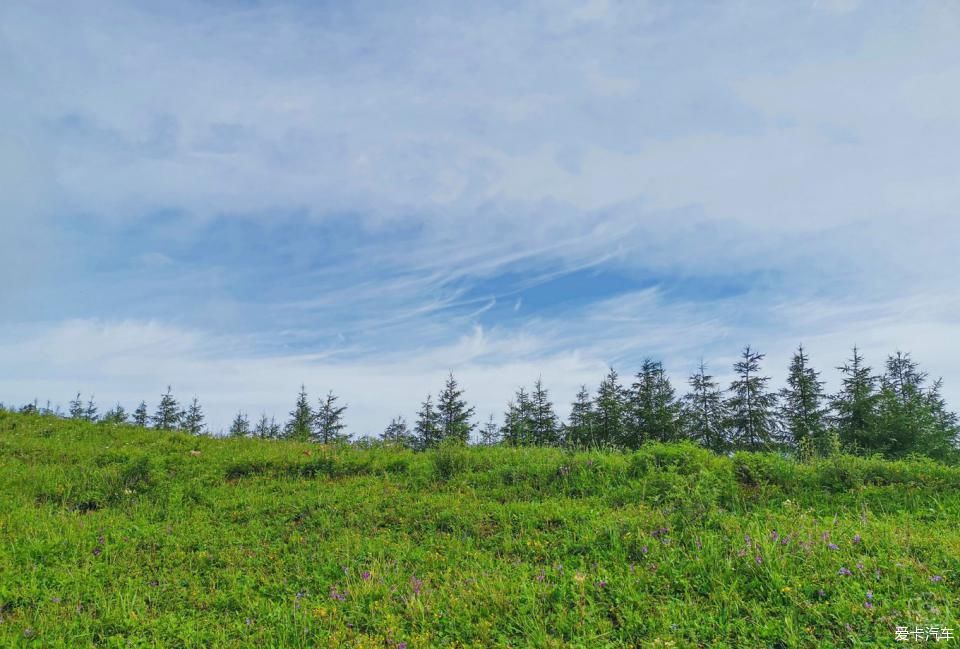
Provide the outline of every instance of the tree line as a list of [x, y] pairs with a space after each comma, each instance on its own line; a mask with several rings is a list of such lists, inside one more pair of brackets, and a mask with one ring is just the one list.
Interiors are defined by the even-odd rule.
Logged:
[[[593, 394], [583, 385], [573, 401], [567, 421], [561, 421], [541, 379], [516, 391], [499, 422], [493, 415], [478, 428], [474, 411], [451, 372], [435, 400], [429, 394], [420, 405], [412, 428], [402, 416], [393, 418], [378, 438], [384, 443], [422, 451], [447, 442], [493, 445], [636, 449], [648, 442], [692, 441], [718, 453], [773, 450], [807, 456], [827, 455], [840, 451], [900, 457], [915, 453], [946, 461], [957, 461], [960, 426], [957, 415], [948, 409], [942, 395], [942, 380], [930, 381], [907, 352], [889, 355], [881, 372], [872, 370], [857, 347], [839, 369], [841, 381], [839, 392], [827, 395], [824, 382], [802, 346], [792, 355], [785, 387], [772, 391], [761, 364], [765, 356], [747, 345], [733, 367], [734, 378], [724, 389], [702, 362], [687, 381], [686, 393], [678, 395], [660, 361], [645, 360], [636, 374], [625, 382], [612, 367]], [[350, 442], [344, 419], [347, 408], [331, 390], [314, 405], [302, 384], [294, 406], [283, 425], [263, 414], [254, 424], [243, 411], [238, 413], [228, 429], [229, 436], [316, 442], [326, 444]], [[79, 395], [69, 403], [71, 418], [108, 423], [130, 423], [162, 430], [181, 430], [196, 435], [207, 434], [204, 414], [197, 397], [182, 408], [168, 387], [151, 415], [144, 401], [129, 415], [120, 404], [100, 415], [92, 397], [84, 402]], [[39, 412], [35, 403], [20, 410]]]

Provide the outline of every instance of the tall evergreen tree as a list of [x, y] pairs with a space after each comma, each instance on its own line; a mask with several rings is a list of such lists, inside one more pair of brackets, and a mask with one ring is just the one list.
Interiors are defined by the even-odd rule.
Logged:
[[509, 402], [504, 417], [504, 423], [502, 429], [502, 441], [509, 446], [525, 446], [534, 444], [534, 410], [532, 402], [524, 387], [520, 387], [517, 391], [513, 400]]
[[648, 359], [643, 362], [642, 369], [637, 375], [637, 380], [632, 386], [628, 394], [627, 419], [620, 442], [624, 447], [636, 449], [647, 439], [664, 442], [677, 440], [680, 435], [680, 423], [681, 405], [676, 398], [675, 392], [664, 370], [662, 363]]
[[594, 442], [604, 446], [619, 444], [626, 419], [626, 391], [619, 381], [619, 376], [614, 369], [610, 368], [608, 373], [601, 383], [594, 404]]
[[169, 385], [167, 391], [161, 396], [161, 400], [153, 417], [154, 427], [160, 430], [174, 430], [178, 428], [180, 424], [181, 414], [176, 400], [173, 396]]
[[298, 441], [308, 441], [312, 435], [314, 418], [314, 414], [310, 405], [305, 387], [302, 383], [294, 409], [290, 413], [290, 419], [286, 425], [285, 438]]
[[97, 421], [97, 417], [98, 409], [94, 401], [94, 397], [95, 396], [91, 395], [86, 404], [83, 411], [83, 418], [88, 421], [93, 422]]
[[956, 461], [960, 455], [960, 421], [956, 413], [949, 410], [941, 394], [942, 386], [942, 378], [936, 380], [926, 392], [925, 396], [927, 405], [933, 421], [929, 441], [925, 440], [923, 452], [933, 457], [950, 461]]
[[415, 436], [409, 430], [406, 420], [401, 416], [397, 416], [391, 420], [389, 424], [381, 435], [381, 439], [386, 443], [404, 448], [414, 448], [416, 444]]
[[312, 441], [325, 444], [343, 442], [349, 440], [349, 435], [342, 432], [345, 427], [343, 420], [343, 415], [346, 410], [347, 406], [336, 406], [337, 398], [330, 390], [325, 398], [320, 401], [320, 406], [314, 417], [314, 426]]
[[684, 396], [684, 421], [688, 435], [699, 444], [717, 453], [723, 453], [728, 449], [729, 443], [726, 425], [729, 418], [723, 393], [713, 376], [706, 374], [706, 364], [701, 360], [698, 371], [689, 377], [690, 391]]
[[432, 448], [438, 445], [441, 439], [441, 432], [439, 416], [433, 404], [431, 395], [427, 395], [426, 399], [421, 405], [414, 431], [416, 438], [417, 448], [421, 450]]
[[786, 431], [794, 445], [802, 445], [808, 439], [815, 449], [825, 450], [826, 446], [827, 417], [828, 411], [824, 404], [825, 398], [823, 388], [824, 382], [819, 379], [820, 374], [810, 366], [808, 356], [801, 344], [792, 358], [788, 373], [787, 386], [780, 391], [780, 412]]
[[543, 387], [542, 379], [538, 378], [534, 385], [530, 400], [532, 443], [538, 446], [560, 446], [560, 426], [547, 390]]
[[101, 421], [110, 424], [123, 424], [127, 423], [128, 416], [125, 410], [121, 404], [117, 403], [115, 407], [107, 411], [104, 415]]
[[481, 429], [480, 434], [480, 444], [484, 446], [493, 446], [498, 444], [501, 440], [501, 435], [499, 426], [495, 423], [494, 415], [491, 413], [488, 420]]
[[204, 427], [205, 416], [198, 400], [195, 396], [183, 415], [183, 427], [185, 431], [193, 435], [198, 435], [202, 434]]
[[868, 451], [881, 451], [886, 445], [878, 426], [878, 418], [879, 394], [877, 388], [877, 378], [870, 367], [865, 364], [864, 357], [855, 345], [852, 352], [852, 358], [839, 369], [841, 373], [841, 389], [832, 399], [832, 407], [835, 413], [837, 429], [840, 439], [846, 446]]
[[466, 401], [462, 398], [463, 392], [460, 388], [452, 373], [450, 373], [443, 389], [438, 397], [437, 410], [442, 439], [457, 441], [466, 444], [475, 426], [471, 421], [475, 408], [467, 406]]
[[749, 345], [744, 348], [740, 361], [734, 363], [734, 371], [738, 377], [730, 384], [730, 396], [726, 404], [729, 413], [728, 426], [731, 433], [734, 447], [740, 450], [760, 451], [773, 448], [777, 435], [777, 422], [775, 412], [777, 401], [776, 395], [767, 390], [769, 377], [760, 376], [760, 362], [766, 356], [752, 350]]
[[132, 420], [135, 425], [143, 427], [147, 426], [149, 419], [147, 404], [142, 400], [134, 412]]
[[566, 428], [566, 445], [576, 448], [586, 448], [592, 446], [595, 442], [593, 429], [595, 416], [592, 399], [585, 385], [581, 386], [572, 405]]
[[69, 410], [70, 418], [75, 419], [84, 419], [85, 411], [80, 393], [78, 392], [75, 398], [69, 402]]
[[268, 418], [266, 414], [262, 413], [253, 431], [253, 436], [260, 439], [277, 439], [281, 437], [281, 426], [276, 422], [274, 417]]
[[240, 437], [248, 437], [250, 434], [250, 424], [246, 413], [238, 412], [230, 426], [228, 435], [235, 438]]

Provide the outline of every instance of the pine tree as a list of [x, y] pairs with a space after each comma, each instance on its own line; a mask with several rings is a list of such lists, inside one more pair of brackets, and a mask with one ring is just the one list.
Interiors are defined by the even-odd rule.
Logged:
[[877, 377], [873, 375], [871, 368], [865, 364], [864, 359], [855, 345], [852, 358], [839, 369], [842, 376], [841, 391], [832, 398], [832, 407], [835, 413], [838, 433], [841, 441], [847, 446], [863, 450], [880, 450], [887, 446], [878, 427], [878, 418], [879, 394], [877, 388]]
[[195, 396], [187, 409], [183, 414], [182, 418], [184, 430], [193, 435], [202, 435], [205, 416], [198, 400]]
[[269, 419], [265, 413], [262, 413], [253, 431], [252, 436], [261, 439], [278, 439], [281, 434], [280, 426], [276, 423], [275, 418], [271, 417]]
[[628, 394], [627, 421], [620, 442], [623, 447], [636, 449], [647, 439], [663, 442], [676, 441], [680, 435], [680, 422], [681, 406], [676, 397], [675, 392], [664, 370], [662, 363], [647, 359], [643, 362], [642, 369]]
[[791, 443], [798, 447], [808, 442], [816, 449], [825, 450], [827, 443], [826, 439], [828, 410], [824, 405], [825, 396], [823, 390], [824, 382], [819, 379], [820, 374], [809, 366], [809, 358], [801, 344], [794, 354], [788, 371], [787, 386], [780, 391], [780, 414]]
[[149, 418], [147, 404], [142, 400], [134, 412], [133, 417], [133, 423], [138, 426], [145, 427], [147, 426]]
[[433, 404], [431, 395], [428, 394], [424, 402], [422, 402], [414, 430], [416, 438], [416, 445], [419, 450], [425, 450], [437, 446], [441, 439], [441, 432], [439, 420], [439, 416]]
[[945, 411], [939, 411], [939, 403], [943, 402], [939, 396], [940, 382], [935, 383], [933, 390], [929, 391], [924, 388], [927, 376], [911, 358], [910, 354], [899, 352], [887, 358], [886, 370], [881, 379], [881, 389], [878, 402], [877, 417], [878, 434], [874, 439], [881, 443], [872, 449], [882, 452], [891, 457], [901, 457], [910, 453], [919, 453], [944, 459], [952, 454], [954, 437], [949, 427], [942, 427]]
[[437, 409], [441, 438], [443, 440], [451, 440], [466, 444], [475, 426], [471, 421], [474, 411], [474, 407], [467, 407], [466, 401], [462, 397], [463, 393], [451, 372], [438, 398]]
[[94, 397], [95, 396], [91, 395], [86, 404], [83, 410], [83, 418], [87, 421], [93, 422], [97, 421], [97, 415], [98, 409], [94, 401]]
[[502, 429], [502, 441], [509, 446], [525, 446], [534, 444], [534, 433], [535, 421], [533, 404], [524, 387], [517, 390], [513, 401], [509, 402], [504, 417], [504, 423]]
[[285, 438], [297, 441], [307, 441], [311, 438], [314, 419], [314, 414], [310, 405], [305, 386], [302, 384], [294, 410], [290, 412], [290, 419], [286, 425], [285, 434]]
[[406, 420], [401, 416], [397, 416], [391, 420], [389, 424], [381, 435], [381, 439], [386, 443], [404, 448], [414, 448], [415, 444], [415, 437], [409, 430]]
[[717, 453], [724, 453], [729, 445], [726, 427], [728, 416], [723, 392], [715, 381], [713, 376], [706, 374], [706, 364], [701, 360], [697, 373], [690, 376], [688, 382], [690, 390], [684, 397], [684, 420], [688, 436], [701, 445]]
[[230, 437], [248, 437], [250, 434], [250, 427], [249, 420], [246, 413], [238, 412], [230, 426], [228, 433]]
[[494, 419], [494, 415], [491, 413], [488, 420], [481, 429], [480, 434], [480, 444], [484, 446], [492, 446], [497, 445], [500, 441], [500, 430]]
[[730, 389], [731, 395], [726, 404], [729, 413], [728, 426], [730, 430], [734, 447], [740, 450], [758, 451], [771, 449], [774, 445], [778, 429], [775, 412], [777, 402], [775, 394], [768, 392], [766, 388], [769, 378], [760, 376], [760, 363], [766, 355], [754, 352], [748, 344], [742, 353], [741, 360], [734, 364], [734, 371], [738, 376], [731, 384]]
[[69, 402], [69, 410], [70, 418], [75, 419], [84, 419], [85, 411], [83, 403], [80, 397], [81, 397], [80, 393], [78, 392], [75, 398]]
[[160, 430], [174, 430], [178, 428], [180, 424], [181, 414], [176, 400], [172, 395], [170, 386], [168, 386], [167, 392], [161, 396], [161, 400], [153, 417], [154, 427]]
[[337, 399], [333, 392], [329, 391], [325, 399], [321, 400], [319, 408], [314, 416], [314, 428], [311, 440], [319, 443], [328, 444], [342, 442], [349, 440], [349, 435], [341, 432], [345, 427], [343, 420], [343, 415], [346, 410], [347, 406], [335, 406]]
[[117, 403], [115, 407], [105, 413], [101, 421], [108, 424], [123, 424], [127, 423], [128, 416], [125, 410], [121, 404]]
[[960, 454], [958, 447], [960, 443], [960, 420], [955, 412], [949, 411], [944, 400], [941, 395], [942, 385], [942, 378], [935, 381], [925, 394], [926, 405], [932, 417], [932, 424], [930, 435], [923, 442], [924, 447], [922, 451], [931, 456], [942, 460], [955, 462]]
[[620, 383], [618, 373], [611, 367], [608, 373], [601, 383], [594, 403], [595, 415], [595, 433], [594, 442], [602, 446], [615, 445], [620, 441], [626, 418], [626, 391]]
[[539, 446], [560, 446], [560, 430], [559, 423], [547, 390], [543, 387], [542, 379], [538, 378], [534, 385], [534, 389], [531, 395], [530, 404], [531, 411], [532, 437], [533, 444]]
[[576, 448], [588, 448], [595, 443], [593, 430], [595, 416], [592, 400], [586, 386], [582, 385], [572, 405], [566, 429], [566, 445]]

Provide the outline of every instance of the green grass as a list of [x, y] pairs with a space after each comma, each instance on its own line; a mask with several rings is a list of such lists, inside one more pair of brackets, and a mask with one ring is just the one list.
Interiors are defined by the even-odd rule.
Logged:
[[0, 419], [0, 643], [4, 646], [325, 647], [622, 647], [636, 646], [773, 647], [893, 646], [896, 626], [950, 626], [960, 636], [956, 602], [960, 601], [960, 469], [922, 461], [895, 462], [847, 457], [804, 466], [768, 455], [715, 456], [689, 445], [652, 446], [631, 454], [565, 452], [549, 449], [443, 449], [428, 453], [241, 440], [219, 440], [2, 413]]

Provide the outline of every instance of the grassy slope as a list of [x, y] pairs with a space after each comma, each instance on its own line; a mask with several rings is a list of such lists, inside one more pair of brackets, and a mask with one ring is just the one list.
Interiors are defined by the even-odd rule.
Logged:
[[457, 449], [424, 454], [195, 437], [0, 413], [0, 644], [49, 646], [352, 646], [375, 647], [490, 646], [598, 647], [611, 646], [892, 646], [895, 626], [936, 625], [959, 628], [960, 470], [927, 463], [896, 463], [848, 458], [806, 467], [760, 454], [721, 459], [690, 446], [656, 446], [634, 454], [571, 454], [545, 449]]

